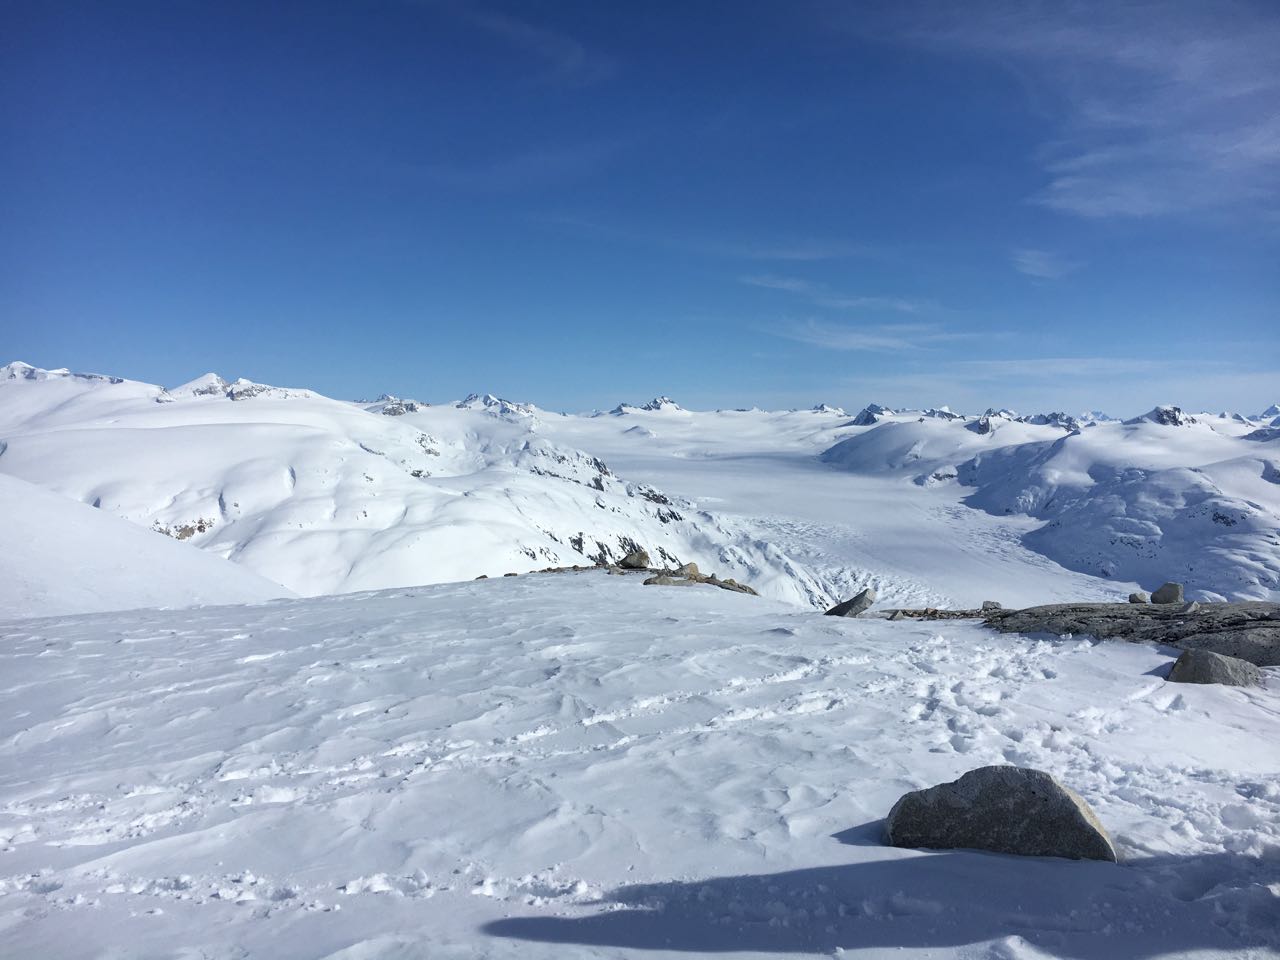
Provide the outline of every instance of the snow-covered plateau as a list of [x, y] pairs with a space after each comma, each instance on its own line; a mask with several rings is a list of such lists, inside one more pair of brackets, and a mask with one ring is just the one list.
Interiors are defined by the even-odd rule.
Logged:
[[[1193, 414], [1162, 406], [1139, 418], [996, 411], [970, 417], [945, 408], [689, 411], [669, 398], [574, 416], [481, 394], [441, 405], [388, 395], [357, 403], [210, 374], [177, 388], [13, 363], [0, 372], [0, 956], [55, 958], [374, 958], [781, 956], [1013, 958], [1280, 957], [1280, 667], [1251, 688], [1166, 682], [1176, 649], [1074, 636], [996, 634], [978, 622], [824, 618], [820, 609], [873, 585], [881, 608], [1119, 599], [1179, 579], [1192, 599], [1280, 599], [1280, 439], [1269, 415]], [[881, 822], [901, 794], [1004, 762], [1046, 770], [1080, 794], [1112, 835], [1119, 864], [886, 847]], [[674, 589], [596, 568], [640, 546], [658, 567], [687, 562], [756, 587], [759, 597], [698, 586]]]

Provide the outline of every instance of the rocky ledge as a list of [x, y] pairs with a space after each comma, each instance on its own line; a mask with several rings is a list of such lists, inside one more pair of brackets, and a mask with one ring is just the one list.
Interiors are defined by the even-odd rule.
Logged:
[[1074, 603], [1040, 606], [1017, 610], [988, 610], [984, 616], [985, 623], [1000, 632], [1078, 634], [1100, 638], [1166, 644], [1186, 650], [1204, 650], [1247, 661], [1257, 666], [1280, 666], [1280, 602], [1241, 602], [1219, 603], [1201, 602], [1182, 605], [1126, 603]]

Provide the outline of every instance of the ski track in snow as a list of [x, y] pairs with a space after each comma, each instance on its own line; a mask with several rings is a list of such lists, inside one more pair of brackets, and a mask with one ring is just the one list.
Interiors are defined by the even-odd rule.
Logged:
[[[1171, 654], [1155, 647], [991, 635], [974, 624], [847, 621], [711, 589], [641, 588], [639, 580], [582, 573], [178, 612], [151, 611], [7, 623], [0, 627], [4, 711], [0, 744], [0, 936], [15, 956], [96, 957], [107, 942], [130, 944], [129, 956], [652, 956], [650, 950], [785, 954], [901, 955], [1131, 957], [1212, 951], [1264, 957], [1280, 946], [1280, 701], [1271, 690], [1169, 686], [1159, 676]], [[1002, 761], [1047, 769], [1082, 794], [1114, 833], [1122, 867], [879, 847], [878, 821], [902, 792]]]

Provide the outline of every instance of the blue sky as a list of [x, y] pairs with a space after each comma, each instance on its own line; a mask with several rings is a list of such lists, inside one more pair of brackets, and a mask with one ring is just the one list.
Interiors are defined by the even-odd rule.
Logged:
[[484, 2], [86, 3], [17, 1], [0, 13], [0, 355], [174, 385], [208, 370], [353, 398], [387, 391], [441, 402], [477, 389], [572, 411], [668, 393], [690, 407], [889, 403], [1135, 412], [1161, 402], [1252, 411], [1280, 399], [1280, 7], [1259, 4], [964, 4]]

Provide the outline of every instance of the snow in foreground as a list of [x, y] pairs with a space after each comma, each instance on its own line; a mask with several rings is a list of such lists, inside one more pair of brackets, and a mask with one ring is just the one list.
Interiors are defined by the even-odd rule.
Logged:
[[[1265, 691], [1164, 684], [1169, 649], [993, 635], [974, 624], [836, 620], [791, 606], [710, 589], [660, 589], [593, 571], [178, 612], [144, 611], [0, 624], [0, 942], [10, 957], [648, 957], [703, 952], [781, 955], [1036, 957], [1273, 956], [1280, 940], [1280, 679], [1273, 669]], [[1111, 831], [1124, 863], [1110, 865], [882, 847], [878, 822], [901, 793], [1001, 761], [1042, 767], [1082, 793]]]

